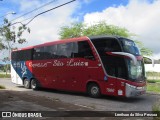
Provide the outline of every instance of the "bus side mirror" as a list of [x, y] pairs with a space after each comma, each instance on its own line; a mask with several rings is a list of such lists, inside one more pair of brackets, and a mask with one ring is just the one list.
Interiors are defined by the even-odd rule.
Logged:
[[144, 60], [143, 58], [144, 62], [144, 64], [152, 64], [153, 68], [154, 67], [154, 63], [155, 65], [154, 60], [153, 58], [146, 57], [148, 56], [143, 56]]
[[123, 52], [106, 52], [106, 54], [116, 56], [121, 56], [119, 57], [123, 56], [124, 58], [124, 56], [130, 58], [133, 62], [134, 66], [135, 65], [137, 64], [137, 60], [135, 56], [129, 53]]

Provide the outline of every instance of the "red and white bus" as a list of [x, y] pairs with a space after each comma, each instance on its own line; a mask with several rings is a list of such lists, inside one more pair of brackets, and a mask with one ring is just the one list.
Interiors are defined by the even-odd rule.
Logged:
[[24, 85], [25, 88], [31, 88], [35, 90], [39, 88], [49, 88], [53, 89], [69, 91], [86, 92], [92, 97], [99, 97], [101, 94], [106, 95], [118, 96], [129, 97], [137, 96], [146, 93], [146, 84], [144, 67], [143, 58], [140, 53], [137, 47], [133, 41], [126, 38], [114, 36], [96, 36], [94, 37], [85, 37], [73, 38], [62, 40], [55, 41], [42, 44], [25, 48], [20, 49], [12, 52], [11, 57], [11, 78], [13, 83]]

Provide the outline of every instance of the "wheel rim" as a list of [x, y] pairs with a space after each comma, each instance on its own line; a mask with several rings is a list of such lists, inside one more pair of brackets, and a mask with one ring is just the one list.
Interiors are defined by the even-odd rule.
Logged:
[[36, 88], [36, 84], [35, 80], [32, 80], [32, 88], [35, 89]]
[[91, 89], [91, 94], [94, 95], [98, 94], [99, 92], [99, 88], [95, 86], [94, 85]]
[[25, 86], [27, 87], [29, 83], [29, 81], [27, 80], [25, 80], [24, 85]]

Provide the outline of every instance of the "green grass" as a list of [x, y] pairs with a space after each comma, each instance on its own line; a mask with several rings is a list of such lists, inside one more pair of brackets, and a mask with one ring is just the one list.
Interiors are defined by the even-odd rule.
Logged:
[[5, 75], [7, 74], [0, 74], [0, 78], [11, 78], [11, 75], [9, 74]]
[[160, 72], [146, 72], [146, 76], [151, 76], [155, 77], [155, 76], [159, 77], [158, 76], [160, 77]]
[[[154, 113], [158, 114], [158, 116], [160, 116], [160, 99], [155, 103], [154, 104], [152, 107], [153, 114]], [[160, 120], [160, 117], [155, 117], [154, 116], [153, 120]]]
[[160, 93], [160, 83], [148, 83], [147, 86], [147, 91], [158, 93]]
[[147, 80], [147, 83], [160, 83], [160, 80], [149, 80], [151, 79]]
[[5, 89], [5, 87], [1, 85], [0, 84], [0, 89]]

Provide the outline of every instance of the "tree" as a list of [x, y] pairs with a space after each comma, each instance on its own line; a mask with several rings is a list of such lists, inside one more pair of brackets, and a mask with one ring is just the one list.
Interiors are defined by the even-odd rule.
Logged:
[[142, 42], [135, 40], [136, 43], [140, 49], [142, 55], [149, 56], [151, 56], [153, 53], [150, 49], [145, 47]]
[[70, 25], [72, 26], [66, 26], [62, 27], [59, 34], [61, 38], [61, 39], [68, 38], [77, 37], [84, 36], [88, 35], [86, 36], [99, 35], [116, 35], [125, 37], [129, 37], [131, 35], [128, 31], [127, 29], [118, 27], [119, 26], [109, 25], [104, 22], [99, 22], [101, 23], [90, 26], [85, 25], [87, 24], [79, 23], [74, 23]]
[[[59, 34], [61, 39], [77, 37], [83, 36], [87, 36], [102, 35], [111, 35], [120, 36], [124, 37], [129, 38], [132, 36], [135, 36], [135, 34], [129, 32], [127, 29], [112, 25], [109, 25], [104, 22], [100, 22], [100, 23], [94, 25], [88, 26], [86, 24], [80, 23], [74, 23], [69, 26], [65, 26], [61, 28]], [[138, 45], [143, 56], [144, 55], [152, 55], [152, 51], [149, 49], [145, 47], [144, 47], [143, 43], [142, 43], [139, 41], [135, 41]]]
[[15, 26], [13, 26], [13, 24], [8, 21], [9, 20], [5, 18], [4, 21], [4, 27], [3, 25], [0, 29], [0, 38], [1, 36], [0, 45], [0, 50], [5, 49], [11, 50], [13, 47], [14, 43], [17, 43], [22, 44], [26, 42], [26, 40], [27, 39], [23, 38], [22, 37], [23, 32], [27, 30], [30, 34], [30, 30], [27, 26], [26, 28], [26, 25], [21, 23], [21, 27], [20, 25], [17, 30]]
[[[5, 63], [8, 59], [9, 60], [11, 51], [15, 46], [13, 45], [17, 44], [15, 43], [22, 44], [26, 42], [26, 39], [22, 37], [23, 33], [26, 31], [28, 31], [30, 34], [30, 29], [25, 25], [21, 23], [21, 24], [17, 29], [15, 26], [14, 27], [12, 23], [7, 20], [9, 19], [4, 19], [4, 23], [2, 27], [0, 27], [0, 51], [4, 50], [4, 49], [8, 50], [8, 56], [5, 58], [4, 59]], [[9, 68], [7, 64], [6, 67], [7, 70]]]
[[4, 72], [6, 72], [6, 76], [8, 72], [9, 69], [10, 71], [10, 66], [7, 62], [9, 61], [9, 57], [5, 57], [3, 60], [3, 62], [5, 62], [6, 63], [3, 68]]

